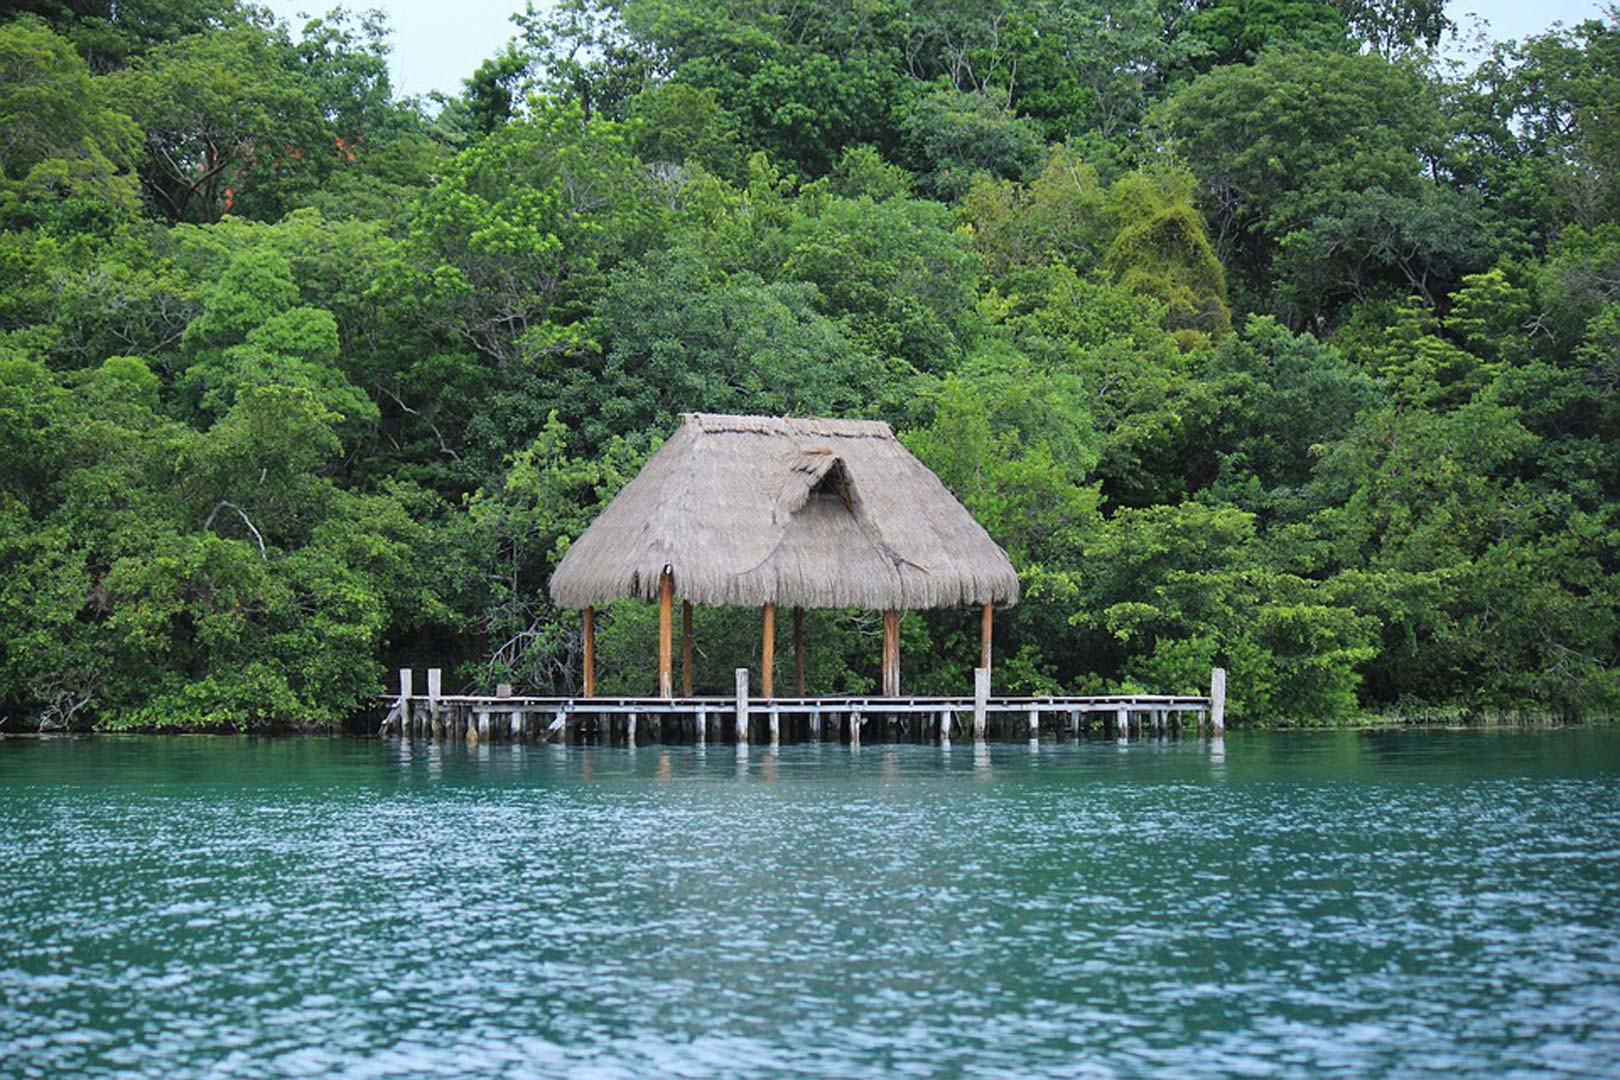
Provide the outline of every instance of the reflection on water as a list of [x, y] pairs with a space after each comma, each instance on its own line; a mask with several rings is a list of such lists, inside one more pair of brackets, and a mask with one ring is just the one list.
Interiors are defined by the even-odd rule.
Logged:
[[1620, 732], [1254, 734], [1073, 743], [825, 746], [606, 749], [304, 740], [124, 739], [0, 741], [0, 1076], [908, 1076], [1601, 1076], [1620, 1071]]

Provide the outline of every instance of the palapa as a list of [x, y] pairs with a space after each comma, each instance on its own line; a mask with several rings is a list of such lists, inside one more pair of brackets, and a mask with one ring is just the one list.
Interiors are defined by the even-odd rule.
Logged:
[[571, 546], [551, 578], [550, 595], [562, 607], [581, 608], [629, 596], [658, 601], [663, 573], [669, 569], [675, 598], [704, 605], [755, 605], [902, 610], [973, 604], [1015, 604], [1020, 588], [1010, 559], [930, 470], [905, 449], [885, 422], [686, 413], [679, 428]]

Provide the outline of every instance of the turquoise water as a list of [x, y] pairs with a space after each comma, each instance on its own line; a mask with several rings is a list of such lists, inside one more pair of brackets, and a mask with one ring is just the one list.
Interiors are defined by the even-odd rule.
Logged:
[[0, 1074], [8, 1077], [913, 1076], [1620, 1076], [1620, 730], [1229, 735], [1218, 748], [1205, 741], [924, 746], [794, 746], [741, 758], [730, 748], [407, 747], [388, 742], [187, 738], [0, 740]]

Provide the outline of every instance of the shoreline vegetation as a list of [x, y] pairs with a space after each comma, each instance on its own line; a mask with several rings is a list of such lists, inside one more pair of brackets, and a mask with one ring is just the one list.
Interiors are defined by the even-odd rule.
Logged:
[[[0, 705], [0, 730], [263, 732], [350, 727], [400, 666], [441, 665], [448, 690], [578, 693], [580, 617], [549, 602], [545, 584], [570, 544], [690, 411], [882, 419], [1009, 553], [1023, 600], [995, 617], [996, 693], [1199, 693], [1213, 666], [1231, 672], [1228, 718], [1237, 727], [1543, 715], [1568, 720], [1620, 716], [1620, 89], [1620, 11], [1449, 61], [1443, 2], [1051, 0], [1002, 4], [567, 0], [515, 15], [513, 40], [448, 97], [402, 98], [389, 83], [384, 17], [336, 12], [291, 26], [237, 0], [22, 2], [0, 24]], [[907, 693], [959, 694], [980, 650], [975, 612], [909, 612], [898, 629]], [[810, 693], [870, 693], [878, 683], [883, 619], [870, 611], [808, 612]], [[624, 601], [596, 613], [597, 692], [651, 693], [659, 623], [653, 606]], [[696, 690], [721, 693], [761, 649], [757, 611], [707, 608], [696, 613]]]

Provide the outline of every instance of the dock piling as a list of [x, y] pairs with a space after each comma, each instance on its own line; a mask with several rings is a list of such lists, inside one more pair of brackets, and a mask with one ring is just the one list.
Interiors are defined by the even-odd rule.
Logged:
[[987, 717], [991, 672], [989, 666], [981, 666], [975, 669], [974, 677], [973, 738], [982, 741], [986, 736]]
[[735, 671], [736, 713], [736, 733], [735, 740], [738, 745], [747, 745], [749, 737], [749, 669], [738, 667]]
[[411, 698], [413, 694], [413, 682], [414, 674], [412, 669], [404, 668], [399, 670], [400, 695], [399, 704], [400, 713], [399, 720], [399, 730], [402, 735], [408, 737], [410, 733], [411, 711]]

